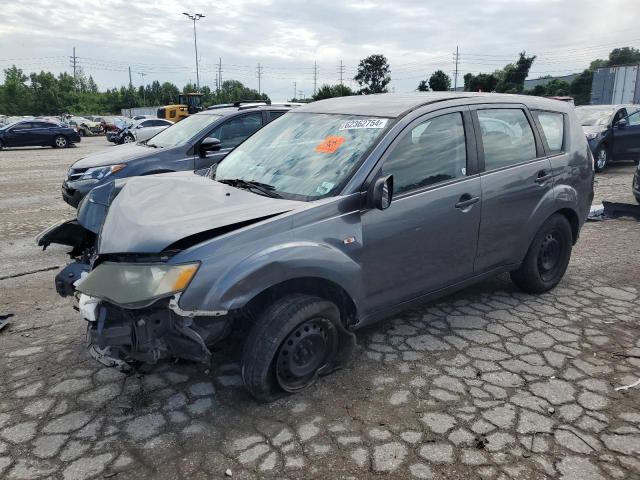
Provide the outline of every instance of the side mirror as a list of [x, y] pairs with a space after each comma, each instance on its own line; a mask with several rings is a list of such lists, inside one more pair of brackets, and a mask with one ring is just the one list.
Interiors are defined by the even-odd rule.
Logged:
[[369, 189], [367, 201], [369, 208], [375, 208], [381, 210], [388, 209], [392, 201], [393, 193], [393, 175], [389, 175], [376, 179], [371, 188]]
[[221, 141], [216, 138], [206, 137], [208, 138], [203, 139], [199, 146], [200, 156], [204, 157], [207, 151], [219, 151], [221, 148]]
[[622, 118], [616, 122], [616, 126], [620, 127], [618, 128], [623, 128], [627, 126], [628, 124], [628, 122], [626, 118]]

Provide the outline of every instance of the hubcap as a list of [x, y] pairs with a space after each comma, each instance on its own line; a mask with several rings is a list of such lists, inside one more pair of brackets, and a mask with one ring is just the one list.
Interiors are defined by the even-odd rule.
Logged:
[[556, 271], [560, 264], [562, 248], [561, 242], [559, 236], [556, 232], [550, 232], [545, 237], [540, 247], [538, 255], [538, 267], [542, 278], [546, 281], [554, 277]]
[[331, 321], [321, 318], [316, 318], [307, 321], [297, 327], [294, 331], [289, 334], [282, 344], [277, 356], [276, 374], [280, 386], [286, 391], [294, 391], [308, 386], [315, 378], [317, 370], [330, 361], [335, 353], [337, 345], [337, 332]]
[[60, 138], [56, 139], [56, 145], [60, 147], [64, 147], [66, 144], [66, 140], [63, 138]]

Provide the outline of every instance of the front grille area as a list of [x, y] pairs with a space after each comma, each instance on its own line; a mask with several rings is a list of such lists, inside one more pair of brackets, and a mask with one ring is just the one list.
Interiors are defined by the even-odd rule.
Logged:
[[84, 173], [88, 170], [87, 168], [73, 169], [73, 168], [68, 170], [67, 179], [69, 181], [74, 181], [80, 179]]

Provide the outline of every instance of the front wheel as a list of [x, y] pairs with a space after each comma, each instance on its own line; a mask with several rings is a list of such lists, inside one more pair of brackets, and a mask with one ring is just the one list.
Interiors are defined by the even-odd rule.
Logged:
[[131, 143], [135, 142], [135, 137], [134, 139], [133, 135], [128, 134], [123, 137], [123, 143]]
[[272, 401], [287, 392], [291, 393], [299, 391], [312, 385], [319, 376], [332, 370], [339, 351], [341, 334], [340, 311], [334, 303], [315, 296], [300, 294], [294, 294], [279, 299], [269, 306], [258, 318], [245, 343], [242, 362], [242, 375], [244, 383], [249, 392], [259, 401], [264, 402]]
[[600, 172], [604, 171], [607, 166], [609, 162], [609, 153], [606, 146], [603, 145], [598, 148], [594, 157], [594, 169], [596, 172]]
[[68, 143], [68, 141], [66, 137], [62, 135], [59, 135], [54, 138], [54, 140], [53, 144], [55, 148], [63, 148], [67, 147]]
[[571, 227], [565, 216], [555, 213], [541, 227], [534, 238], [520, 267], [511, 273], [511, 280], [522, 290], [529, 293], [541, 293], [551, 290], [560, 282], [567, 268], [571, 256], [573, 237]]

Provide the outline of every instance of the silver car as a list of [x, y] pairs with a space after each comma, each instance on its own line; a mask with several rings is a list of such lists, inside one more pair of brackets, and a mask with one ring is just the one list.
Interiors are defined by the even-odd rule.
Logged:
[[77, 260], [56, 276], [56, 288], [62, 296], [79, 292], [79, 309], [87, 323], [90, 353], [101, 362], [126, 369], [132, 362], [154, 362], [174, 357], [207, 363], [212, 355], [211, 346], [225, 339], [233, 329], [247, 331], [241, 368], [245, 386], [258, 400], [268, 401], [286, 392], [297, 392], [346, 363], [355, 345], [354, 331], [393, 314], [500, 273], [509, 272], [517, 288], [536, 294], [553, 289], [562, 278], [593, 198], [593, 159], [573, 107], [563, 102], [528, 96], [436, 92], [427, 94], [354, 96], [315, 102], [290, 111], [244, 141], [218, 164], [201, 173], [182, 172], [118, 180], [93, 189], [78, 207], [78, 218], [41, 233], [40, 246], [55, 242], [73, 246]]
[[155, 119], [144, 118], [136, 121], [122, 132], [122, 143], [142, 142], [146, 141], [165, 129], [173, 125], [173, 122], [168, 120], [153, 118]]

